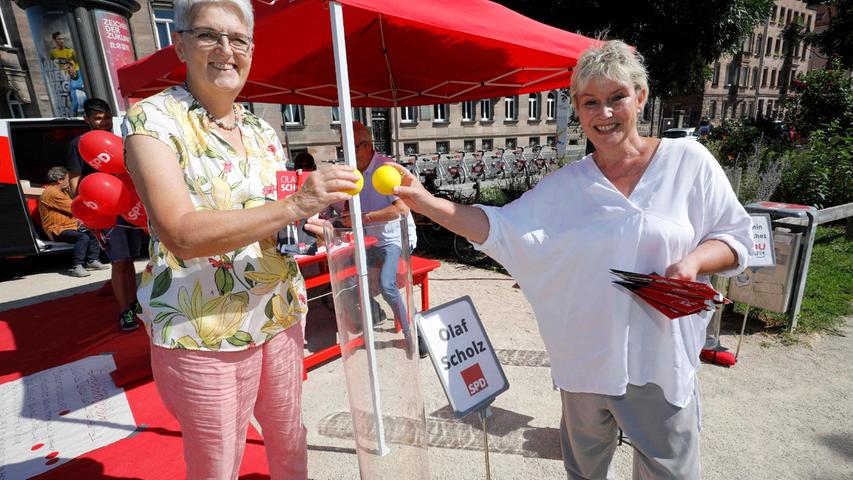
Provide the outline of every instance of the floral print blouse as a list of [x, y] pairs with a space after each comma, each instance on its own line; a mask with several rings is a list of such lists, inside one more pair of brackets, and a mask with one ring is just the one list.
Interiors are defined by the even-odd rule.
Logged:
[[[142, 318], [153, 344], [161, 347], [216, 351], [238, 351], [262, 344], [283, 330], [299, 325], [307, 312], [304, 282], [294, 259], [278, 254], [274, 236], [220, 255], [205, 258], [181, 259], [171, 252], [159, 241], [156, 231], [149, 225], [151, 240], [149, 248], [150, 259], [136, 294], [142, 309]], [[196, 210], [224, 210], [253, 208], [276, 198], [276, 171], [286, 169], [283, 150], [273, 128], [238, 104], [238, 126], [242, 135], [247, 158], [240, 158], [237, 152], [218, 132], [207, 118], [204, 109], [183, 86], [176, 86], [139, 102], [129, 109], [122, 124], [123, 136], [146, 135], [163, 141], [175, 154], [183, 171], [185, 183]]]

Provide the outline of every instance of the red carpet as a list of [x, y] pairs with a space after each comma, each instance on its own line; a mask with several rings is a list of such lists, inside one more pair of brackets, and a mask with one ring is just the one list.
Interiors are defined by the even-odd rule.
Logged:
[[[128, 438], [89, 453], [38, 477], [42, 479], [185, 479], [181, 434], [177, 421], [165, 408], [151, 379], [148, 337], [142, 328], [132, 333], [121, 333], [118, 329], [118, 307], [112, 296], [99, 296], [96, 291], [26, 307], [0, 312], [0, 384], [40, 371], [104, 352], [113, 352], [117, 368], [113, 375], [117, 385], [125, 387], [127, 398], [140, 432]], [[268, 470], [263, 443], [258, 433], [251, 426], [240, 474], [243, 479], [268, 478]]]

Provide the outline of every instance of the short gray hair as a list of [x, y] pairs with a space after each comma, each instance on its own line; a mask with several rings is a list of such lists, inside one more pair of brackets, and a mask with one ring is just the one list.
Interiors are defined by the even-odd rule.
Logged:
[[47, 177], [48, 181], [53, 182], [58, 182], [64, 178], [68, 173], [67, 168], [60, 166], [56, 166], [49, 169], [47, 173]]
[[601, 77], [633, 87], [638, 96], [641, 91], [648, 93], [648, 76], [642, 55], [620, 40], [610, 40], [587, 49], [578, 60], [573, 73], [570, 87], [572, 100], [576, 107], [577, 96], [587, 85], [590, 81]]
[[251, 36], [254, 28], [254, 21], [253, 8], [250, 0], [174, 0], [174, 16], [175, 30], [179, 31], [191, 28], [191, 23], [196, 10], [200, 6], [204, 4], [224, 4], [236, 7], [240, 12]]

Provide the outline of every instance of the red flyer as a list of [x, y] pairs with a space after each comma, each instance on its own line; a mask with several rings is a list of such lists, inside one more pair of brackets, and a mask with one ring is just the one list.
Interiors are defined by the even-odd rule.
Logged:
[[611, 273], [619, 278], [613, 282], [630, 291], [669, 318], [672, 319], [705, 311], [711, 311], [715, 308], [714, 304], [732, 303], [707, 284], [663, 277], [654, 273], [646, 274], [611, 269]]
[[310, 172], [292, 171], [277, 171], [276, 176], [277, 198], [281, 199], [285, 198], [294, 193], [304, 184]]

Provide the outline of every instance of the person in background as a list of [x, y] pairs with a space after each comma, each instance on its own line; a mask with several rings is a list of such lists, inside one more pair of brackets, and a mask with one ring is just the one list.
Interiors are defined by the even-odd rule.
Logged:
[[[107, 255], [112, 266], [111, 277], [111, 285], [120, 309], [118, 321], [121, 331], [132, 331], [138, 328], [136, 317], [139, 307], [136, 297], [136, 274], [133, 261], [140, 251], [142, 231], [119, 216], [115, 226], [101, 232]], [[107, 102], [98, 98], [90, 98], [83, 103], [84, 120], [92, 130], [112, 131], [113, 125], [111, 108]], [[79, 182], [89, 174], [97, 171], [83, 160], [78, 148], [82, 135], [73, 139], [69, 144], [67, 167], [70, 177], [70, 185], [72, 196], [78, 195]]]
[[752, 245], [751, 220], [734, 193], [719, 163], [701, 143], [688, 139], [660, 139], [639, 136], [636, 122], [649, 93], [647, 74], [640, 55], [626, 44], [615, 39], [590, 48], [581, 55], [573, 72], [570, 94], [583, 129], [596, 151], [547, 176], [517, 200], [503, 207], [465, 206], [432, 196], [409, 171], [397, 166], [404, 180], [394, 193], [412, 209], [466, 238], [503, 265], [518, 283], [533, 308], [549, 355], [554, 385], [560, 389], [562, 408], [560, 436], [564, 465], [569, 479], [611, 479], [609, 468], [617, 443], [617, 430], [622, 428], [634, 449], [634, 479], [700, 479], [698, 374], [699, 358], [711, 312], [671, 320], [612, 281], [611, 268], [647, 273], [660, 272], [671, 278], [707, 282], [711, 273], [732, 277], [745, 269]]
[[313, 172], [317, 169], [314, 157], [310, 153], [306, 152], [301, 152], [294, 156], [294, 170], [300, 170], [309, 172]]
[[276, 199], [276, 176], [286, 165], [285, 153], [274, 129], [235, 101], [248, 78], [254, 49], [252, 1], [248, 0], [175, 0], [173, 41], [176, 55], [186, 66], [186, 83], [169, 88], [130, 107], [123, 122], [127, 167], [149, 216], [150, 260], [138, 289], [143, 321], [151, 341], [151, 367], [160, 396], [181, 425], [187, 479], [236, 479], [240, 470], [250, 418], [254, 415], [261, 426], [272, 480], [302, 480], [307, 478], [307, 440], [301, 414], [303, 351], [301, 322], [307, 312], [306, 286], [295, 259], [278, 252], [275, 235], [287, 225], [313, 216], [331, 203], [348, 200], [358, 177], [350, 166], [331, 166], [312, 172], [300, 190], [282, 199]]
[[46, 185], [39, 199], [38, 207], [43, 229], [51, 240], [73, 244], [74, 248], [72, 267], [69, 271], [69, 275], [75, 277], [85, 277], [90, 276], [89, 270], [102, 270], [110, 268], [99, 261], [100, 249], [98, 242], [94, 235], [79, 222], [72, 214], [69, 178], [68, 172], [63, 166], [51, 167], [47, 174], [47, 178], [50, 183]]
[[[417, 241], [414, 221], [406, 204], [394, 195], [383, 195], [377, 192], [373, 186], [372, 179], [373, 172], [380, 166], [392, 160], [374, 150], [372, 137], [367, 127], [358, 121], [353, 121], [353, 127], [357, 167], [364, 177], [364, 185], [359, 197], [362, 211], [362, 222], [365, 234], [376, 238], [378, 242], [367, 249], [368, 264], [379, 267], [379, 286], [383, 299], [391, 306], [395, 319], [401, 324], [405, 337], [410, 338], [409, 326], [407, 320], [407, 306], [397, 284], [397, 270], [403, 248], [408, 248], [410, 254], [414, 249]], [[400, 215], [406, 217], [409, 245], [402, 245], [402, 235], [399, 219]], [[423, 358], [429, 355], [424, 342], [419, 340], [419, 356]]]

